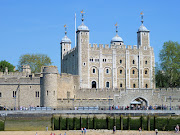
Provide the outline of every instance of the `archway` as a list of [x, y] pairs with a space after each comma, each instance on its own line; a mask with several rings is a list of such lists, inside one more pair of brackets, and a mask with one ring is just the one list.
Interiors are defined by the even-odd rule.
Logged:
[[140, 97], [139, 97], [135, 98], [135, 99], [131, 101], [130, 106], [131, 109], [134, 110], [141, 110], [139, 109], [143, 110], [147, 109], [148, 105], [148, 101], [144, 98]]
[[92, 81], [92, 88], [96, 88], [96, 81]]

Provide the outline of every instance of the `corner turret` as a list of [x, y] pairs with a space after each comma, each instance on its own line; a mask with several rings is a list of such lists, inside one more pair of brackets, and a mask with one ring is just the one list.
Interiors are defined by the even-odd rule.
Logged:
[[150, 46], [150, 42], [149, 35], [150, 31], [143, 25], [144, 20], [143, 22], [143, 15], [144, 15], [142, 11], [141, 13], [141, 23], [142, 23], [138, 30], [137, 35], [137, 42], [138, 48], [141, 46], [145, 46], [146, 49], [148, 46]]

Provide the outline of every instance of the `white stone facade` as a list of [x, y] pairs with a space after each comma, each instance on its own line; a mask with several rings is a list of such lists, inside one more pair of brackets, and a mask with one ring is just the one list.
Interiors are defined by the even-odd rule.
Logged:
[[[77, 46], [71, 50], [71, 42], [67, 42], [65, 43], [63, 39], [61, 43], [61, 73], [67, 73], [75, 75], [79, 75], [80, 88], [96, 88], [100, 89], [105, 88], [111, 88], [115, 89], [117, 88], [126, 89], [130, 89], [145, 88], [150, 89], [155, 88], [154, 79], [154, 68], [155, 64], [154, 57], [154, 53], [153, 49], [150, 45], [150, 31], [146, 29], [144, 25], [142, 24], [139, 29], [137, 33], [137, 45], [130, 46], [130, 45], [126, 46], [121, 38], [117, 34], [111, 41], [111, 45], [105, 44], [106, 45], [101, 44], [97, 45], [98, 44], [89, 44], [89, 34], [90, 34], [89, 30], [86, 25], [86, 28], [77, 29], [76, 33], [77, 35]], [[83, 22], [79, 27], [85, 26]], [[65, 46], [67, 49], [69, 51], [64, 51]]]

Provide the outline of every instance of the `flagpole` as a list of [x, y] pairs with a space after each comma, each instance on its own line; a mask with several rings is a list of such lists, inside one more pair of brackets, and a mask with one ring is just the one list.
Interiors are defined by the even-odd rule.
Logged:
[[76, 12], [75, 14], [75, 48], [76, 46]]

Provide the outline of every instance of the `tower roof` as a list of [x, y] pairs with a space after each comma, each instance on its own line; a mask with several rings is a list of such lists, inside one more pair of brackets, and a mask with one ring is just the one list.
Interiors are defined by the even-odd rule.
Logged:
[[67, 36], [66, 34], [62, 39], [61, 42], [67, 42], [71, 43], [71, 41]]
[[78, 30], [82, 30], [89, 31], [88, 27], [85, 25], [84, 26], [84, 21], [83, 23], [84, 19], [83, 16], [85, 12], [84, 13], [82, 9], [81, 14], [82, 14], [82, 18], [81, 21], [82, 19], [82, 24], [79, 26], [78, 27], [77, 31]]
[[65, 36], [62, 38], [61, 43], [67, 42], [65, 43], [71, 43], [71, 41], [67, 36], [67, 27], [68, 26], [64, 25], [65, 29]]
[[149, 31], [143, 24], [144, 20], [143, 22], [143, 15], [144, 15], [142, 11], [141, 14], [141, 23], [142, 23], [138, 30], [138, 32], [149, 32]]
[[118, 29], [117, 31], [118, 26], [116, 22], [115, 27], [116, 25], [116, 36], [112, 38], [111, 43], [114, 42], [123, 42], [123, 40], [118, 34]]

